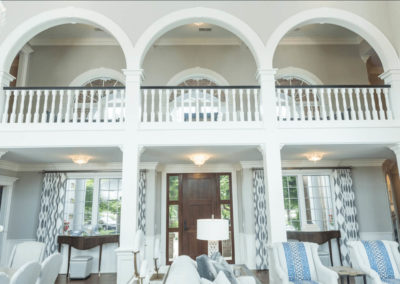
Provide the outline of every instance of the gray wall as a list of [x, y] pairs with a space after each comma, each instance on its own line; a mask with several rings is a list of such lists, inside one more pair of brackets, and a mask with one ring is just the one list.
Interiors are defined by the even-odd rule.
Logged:
[[38, 218], [40, 207], [40, 197], [42, 186], [42, 174], [37, 172], [21, 172], [16, 176], [18, 177], [13, 190], [10, 215], [8, 238], [11, 239], [36, 239], [36, 231], [38, 224]]
[[[256, 79], [257, 67], [252, 54], [246, 46], [244, 44], [233, 46], [156, 46], [151, 48], [145, 58], [143, 65], [145, 77], [142, 85], [166, 85], [174, 75], [188, 68], [199, 67], [210, 69], [220, 74], [232, 85], [251, 85], [258, 84]], [[120, 48], [116, 46], [34, 46], [29, 68], [27, 86], [68, 86], [74, 78], [86, 71], [96, 68], [103, 67], [109, 68], [119, 71], [124, 68], [125, 64], [124, 56]], [[278, 47], [274, 57], [274, 67], [281, 68], [290, 66], [305, 69], [313, 73], [322, 80], [324, 84], [368, 84], [366, 67], [358, 52], [358, 46], [354, 45], [283, 45]]]
[[356, 200], [356, 204], [358, 211], [358, 215], [360, 228], [360, 232], [391, 232], [392, 229], [389, 204], [385, 180], [382, 168], [378, 167], [361, 167], [359, 168], [354, 168], [352, 172]]

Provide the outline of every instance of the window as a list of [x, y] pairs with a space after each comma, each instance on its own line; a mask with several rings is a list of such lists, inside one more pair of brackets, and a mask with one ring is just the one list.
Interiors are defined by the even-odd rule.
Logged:
[[298, 172], [288, 171], [283, 177], [283, 182], [284, 202], [286, 226], [287, 230], [332, 230], [336, 229], [335, 214], [333, 203], [331, 184], [331, 173], [327, 172]]
[[180, 190], [181, 180], [180, 175], [174, 175], [170, 174], [172, 175], [168, 175], [168, 198], [167, 202], [168, 210], [168, 225], [167, 229], [168, 235], [168, 249], [167, 247], [168, 255], [168, 261], [173, 261], [179, 254], [179, 210]]
[[231, 188], [231, 178], [230, 174], [218, 174], [217, 177], [219, 192], [220, 216], [220, 218], [229, 220], [229, 239], [221, 242], [221, 248], [222, 256], [228, 261], [233, 261], [233, 242], [232, 238], [233, 234], [232, 217], [232, 211]]
[[79, 233], [83, 232], [87, 234], [98, 234], [102, 235], [111, 234], [118, 234], [120, 230], [120, 224], [122, 189], [121, 191], [122, 183], [121, 178], [117, 176], [97, 175], [93, 177], [86, 177], [81, 174], [72, 174], [68, 177], [67, 184], [64, 217], [64, 233]]

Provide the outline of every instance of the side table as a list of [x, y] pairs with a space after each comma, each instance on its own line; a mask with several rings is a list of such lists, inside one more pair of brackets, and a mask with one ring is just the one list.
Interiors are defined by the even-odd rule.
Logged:
[[170, 266], [168, 265], [166, 266], [161, 266], [159, 269], [159, 276], [161, 276], [157, 278], [155, 273], [151, 274], [149, 278], [149, 284], [163, 284], [165, 283], [168, 276], [168, 274]]
[[344, 279], [347, 279], [347, 284], [350, 284], [350, 277], [354, 278], [357, 277], [362, 277], [363, 279], [363, 283], [366, 284], [366, 274], [363, 272], [353, 268], [345, 266], [336, 266], [332, 267], [329, 267], [329, 268], [339, 274], [340, 282], [342, 284], [344, 283]]

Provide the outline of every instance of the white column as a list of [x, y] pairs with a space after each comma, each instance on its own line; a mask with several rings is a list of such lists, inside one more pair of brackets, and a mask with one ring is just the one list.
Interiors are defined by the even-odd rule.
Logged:
[[138, 143], [137, 137], [138, 129], [138, 124], [140, 116], [140, 85], [142, 77], [142, 70], [123, 70], [126, 77], [125, 95], [126, 105], [126, 128], [124, 140], [121, 146], [123, 150], [122, 177], [122, 189], [121, 218], [120, 241], [120, 247], [116, 250], [117, 256], [117, 284], [126, 284], [133, 274], [133, 248], [134, 238], [137, 228], [137, 205], [138, 165], [142, 148]]
[[15, 80], [15, 77], [8, 73], [9, 72], [0, 71], [0, 121], [2, 121], [2, 117], [4, 113], [4, 109], [6, 95], [4, 89], [3, 91], [3, 87], [8, 87], [13, 80]]
[[282, 180], [282, 174], [281, 157], [280, 153], [281, 147], [278, 141], [272, 139], [259, 147], [261, 152], [262, 150], [263, 156], [264, 178], [266, 194], [266, 199], [268, 230], [268, 243], [282, 242], [287, 240], [286, 233], [286, 229], [284, 217], [285, 216]]
[[385, 84], [387, 84], [391, 85], [389, 96], [390, 104], [393, 116], [393, 119], [400, 121], [400, 70], [398, 69], [391, 69], [393, 70], [388, 70], [383, 73], [379, 77], [384, 80]]
[[257, 74], [257, 78], [259, 82], [260, 86], [260, 98], [261, 110], [260, 108], [262, 118], [266, 129], [271, 129], [277, 127], [277, 103], [275, 85], [275, 77], [276, 69], [259, 69]]
[[30, 54], [34, 51], [29, 44], [26, 44], [20, 51], [18, 67], [17, 79], [16, 86], [18, 87], [22, 87], [26, 86], [26, 84], [28, 76], [28, 72], [29, 64]]

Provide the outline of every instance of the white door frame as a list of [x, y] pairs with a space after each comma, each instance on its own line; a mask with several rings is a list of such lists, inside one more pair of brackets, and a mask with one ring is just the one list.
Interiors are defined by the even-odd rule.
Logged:
[[12, 195], [15, 181], [19, 178], [14, 177], [4, 176], [0, 175], [0, 186], [3, 186], [3, 192], [1, 204], [0, 220], [0, 224], [4, 226], [4, 231], [0, 235], [0, 266], [6, 266], [7, 254], [6, 256], [8, 250], [7, 245], [7, 240], [9, 221], [10, 211], [11, 207]]

